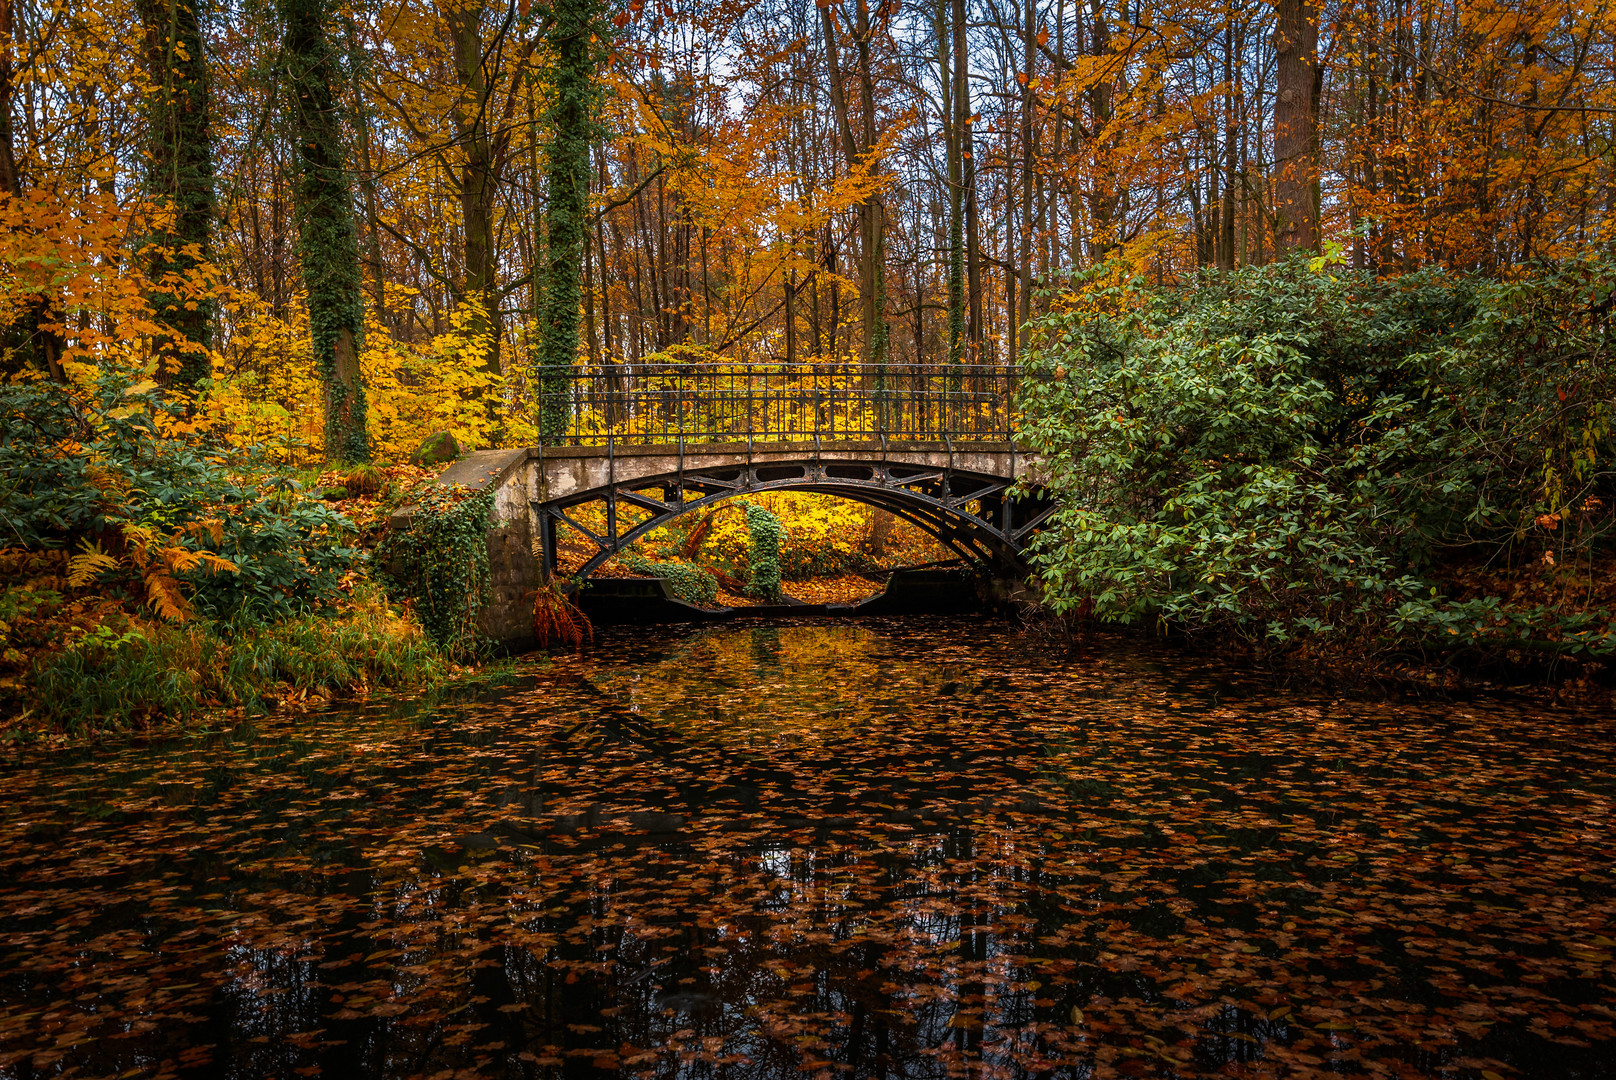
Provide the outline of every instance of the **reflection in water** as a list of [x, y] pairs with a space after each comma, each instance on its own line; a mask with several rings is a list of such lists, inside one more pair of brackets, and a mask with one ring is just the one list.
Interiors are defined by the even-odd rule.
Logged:
[[1571, 725], [1498, 705], [1398, 707], [1270, 697], [1181, 659], [1162, 669], [1119, 649], [1051, 662], [992, 622], [929, 621], [616, 632], [590, 657], [527, 664], [517, 686], [410, 716], [377, 706], [267, 723], [252, 731], [9, 766], [0, 830], [0, 1079], [64, 1075], [325, 1076], [980, 1076], [1219, 1075], [1606, 1076], [1613, 1070], [1611, 773], [1606, 727]]

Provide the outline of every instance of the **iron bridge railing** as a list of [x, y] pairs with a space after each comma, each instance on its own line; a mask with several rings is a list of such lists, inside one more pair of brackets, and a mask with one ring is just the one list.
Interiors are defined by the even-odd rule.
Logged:
[[540, 440], [549, 446], [624, 443], [895, 440], [969, 442], [1010, 441], [1016, 420], [1012, 403], [1020, 369], [1013, 365], [816, 363], [792, 364], [675, 363], [586, 365], [534, 379]]

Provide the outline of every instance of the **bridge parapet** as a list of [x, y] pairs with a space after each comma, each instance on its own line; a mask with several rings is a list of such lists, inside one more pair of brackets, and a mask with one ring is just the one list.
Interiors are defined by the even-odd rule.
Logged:
[[1021, 374], [1017, 365], [932, 363], [733, 363], [683, 360], [676, 362], [584, 364], [536, 378], [535, 415], [546, 445], [652, 444], [750, 442], [897, 440], [951, 442], [1010, 441], [1015, 427], [1014, 397]]

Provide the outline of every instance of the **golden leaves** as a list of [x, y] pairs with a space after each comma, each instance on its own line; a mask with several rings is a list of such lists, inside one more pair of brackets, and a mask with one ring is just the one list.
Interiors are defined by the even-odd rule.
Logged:
[[70, 587], [79, 588], [86, 586], [100, 573], [114, 569], [118, 566], [118, 560], [103, 550], [99, 544], [87, 540], [81, 540], [82, 552], [69, 559], [67, 581]]

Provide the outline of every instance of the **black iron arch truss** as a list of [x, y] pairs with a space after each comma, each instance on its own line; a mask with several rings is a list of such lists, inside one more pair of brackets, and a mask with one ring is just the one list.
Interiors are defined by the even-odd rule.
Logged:
[[[896, 462], [825, 462], [809, 460], [760, 464], [732, 464], [643, 477], [531, 504], [537, 521], [545, 572], [552, 572], [556, 564], [558, 526], [566, 524], [597, 548], [577, 574], [586, 579], [607, 559], [637, 539], [681, 516], [740, 496], [774, 490], [796, 490], [829, 494], [876, 506], [917, 525], [964, 558], [1019, 575], [1026, 572], [1023, 543], [1053, 512], [1053, 504], [1040, 492], [1012, 495], [1013, 479], [953, 469]], [[604, 502], [606, 510], [604, 531], [579, 522], [577, 508], [592, 502]], [[621, 522], [619, 509], [625, 505], [649, 511], [649, 516], [630, 523]]]

